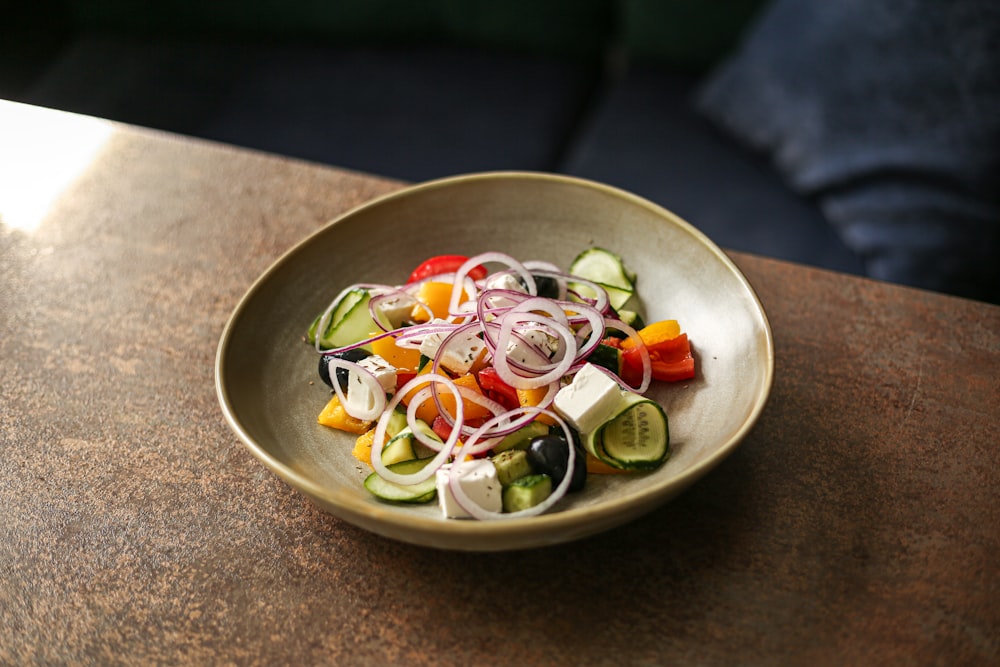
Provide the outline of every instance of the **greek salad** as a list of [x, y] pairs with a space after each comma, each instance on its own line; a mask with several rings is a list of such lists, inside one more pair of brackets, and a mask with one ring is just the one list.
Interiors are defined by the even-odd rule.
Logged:
[[696, 375], [689, 339], [675, 319], [644, 324], [635, 290], [636, 277], [618, 255], [601, 248], [590, 248], [579, 254], [566, 271], [545, 261], [521, 261], [503, 253], [489, 252], [474, 256], [439, 255], [416, 266], [404, 285], [354, 284], [341, 291], [307, 329], [306, 340], [319, 355], [318, 375], [333, 392], [318, 417], [319, 424], [358, 435], [351, 454], [370, 469], [362, 484], [381, 501], [400, 503], [438, 503], [443, 518], [502, 519], [539, 515], [586, 485], [588, 475], [630, 473], [657, 469], [670, 453], [668, 418], [661, 406], [643, 395], [653, 382], [686, 380]]

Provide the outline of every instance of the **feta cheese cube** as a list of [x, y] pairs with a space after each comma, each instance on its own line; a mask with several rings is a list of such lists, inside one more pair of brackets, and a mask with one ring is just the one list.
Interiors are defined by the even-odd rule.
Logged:
[[542, 363], [550, 361], [558, 349], [558, 340], [541, 329], [535, 328], [522, 329], [518, 328], [511, 337], [506, 350], [506, 356], [510, 359], [519, 363], [528, 365]]
[[[369, 385], [355, 372], [349, 372], [345, 408], [349, 412], [363, 412], [373, 410], [375, 403], [375, 395]], [[395, 390], [397, 379], [396, 368], [379, 355], [372, 355], [357, 362], [359, 366], [370, 372], [376, 379], [384, 392], [389, 393]]]
[[396, 296], [384, 299], [378, 303], [376, 310], [380, 320], [391, 328], [399, 328], [405, 321], [409, 319], [414, 307], [418, 303], [415, 298], [407, 294], [400, 293]]
[[525, 287], [516, 276], [510, 273], [497, 273], [486, 280], [485, 289], [501, 289], [520, 292], [521, 293], [528, 293]]
[[554, 399], [553, 409], [582, 434], [590, 433], [611, 418], [624, 400], [623, 393], [619, 385], [612, 379], [593, 365], [588, 363], [575, 375], [571, 383], [558, 391]]
[[[489, 277], [485, 284], [485, 289], [493, 289], [513, 291], [526, 294], [527, 290], [525, 287], [515, 275], [508, 273], [499, 273]], [[508, 297], [503, 295], [494, 295], [486, 297], [490, 306], [500, 308], [515, 306], [516, 302]]]
[[380, 386], [388, 393], [394, 391], [397, 379], [397, 369], [385, 359], [379, 355], [371, 355], [358, 362], [358, 365], [372, 373], [379, 382]]
[[[476, 334], [474, 329], [451, 340], [441, 356], [441, 365], [448, 370], [457, 375], [463, 375], [469, 372], [474, 364], [479, 360], [485, 348], [485, 344]], [[421, 354], [432, 359], [437, 355], [443, 341], [449, 335], [445, 333], [433, 333], [424, 338], [419, 347]], [[437, 324], [445, 320], [435, 320]]]
[[471, 516], [458, 502], [451, 491], [450, 480], [453, 468], [457, 466], [458, 483], [470, 500], [482, 508], [492, 512], [502, 512], [502, 486], [498, 480], [495, 465], [488, 459], [477, 459], [442, 465], [436, 472], [436, 483], [439, 505], [445, 518], [467, 518]]

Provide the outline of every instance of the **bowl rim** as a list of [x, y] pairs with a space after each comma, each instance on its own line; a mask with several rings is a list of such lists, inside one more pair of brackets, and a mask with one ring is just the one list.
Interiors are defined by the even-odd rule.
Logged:
[[[769, 399], [774, 379], [774, 348], [772, 331], [767, 315], [753, 286], [728, 255], [701, 231], [669, 210], [642, 197], [617, 187], [579, 177], [532, 171], [488, 171], [445, 177], [410, 185], [370, 199], [335, 216], [282, 253], [254, 280], [231, 312], [222, 331], [216, 351], [214, 374], [216, 393], [226, 422], [255, 457], [282, 480], [327, 508], [332, 513], [368, 530], [416, 544], [455, 549], [492, 550], [538, 546], [575, 539], [621, 523], [618, 516], [636, 516], [668, 500], [688, 487], [730, 455], [756, 424]], [[743, 423], [726, 441], [714, 447], [711, 453], [662, 483], [590, 506], [568, 509], [532, 517], [492, 521], [457, 521], [402, 511], [399, 507], [374, 504], [361, 499], [354, 493], [316, 483], [278, 460], [244, 428], [231, 400], [231, 392], [225, 381], [230, 341], [245, 311], [261, 289], [273, 276], [319, 236], [344, 220], [393, 201], [409, 198], [434, 190], [491, 180], [528, 181], [578, 186], [596, 190], [647, 209], [693, 236], [713, 254], [736, 279], [756, 307], [766, 345], [765, 365], [760, 389]], [[546, 534], [569, 534], [576, 526], [578, 535], [557, 539], [545, 539]], [[594, 523], [594, 530], [577, 524]]]

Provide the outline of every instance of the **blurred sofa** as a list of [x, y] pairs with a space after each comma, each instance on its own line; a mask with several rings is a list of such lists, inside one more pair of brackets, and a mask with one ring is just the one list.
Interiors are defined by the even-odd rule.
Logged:
[[[982, 0], [941, 3], [895, 0], [823, 2], [803, 0], [507, 0], [305, 0], [292, 4], [274, 0], [164, 0], [148, 4], [121, 0], [42, 0], [10, 8], [0, 54], [0, 97], [88, 114], [411, 181], [482, 170], [513, 169], [551, 171], [595, 179], [638, 193], [678, 213], [725, 247], [1000, 303], [997, 160], [997, 99], [988, 45], [997, 34], [997, 12]], [[920, 27], [928, 13], [954, 33], [948, 37], [982, 42], [945, 52]], [[914, 92], [929, 85], [933, 98]]]

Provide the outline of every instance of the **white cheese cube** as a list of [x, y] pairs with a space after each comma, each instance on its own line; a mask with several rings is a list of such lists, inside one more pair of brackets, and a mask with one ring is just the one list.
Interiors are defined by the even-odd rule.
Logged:
[[410, 295], [401, 293], [395, 296], [380, 301], [376, 307], [376, 311], [380, 316], [381, 321], [393, 329], [401, 327], [402, 323], [409, 319], [417, 300]]
[[[485, 344], [476, 334], [474, 329], [451, 340], [441, 356], [441, 366], [457, 375], [463, 375], [469, 372], [482, 353], [485, 348]], [[445, 333], [435, 333], [427, 335], [422, 341], [419, 349], [422, 355], [433, 358], [437, 355], [443, 341], [449, 335]], [[435, 322], [444, 322], [444, 320], [435, 320]]]
[[381, 387], [388, 393], [394, 391], [397, 379], [397, 369], [380, 355], [371, 355], [358, 362], [358, 365], [367, 370], [377, 379]]
[[502, 512], [502, 486], [498, 480], [495, 465], [488, 459], [476, 459], [442, 465], [436, 472], [436, 483], [439, 505], [445, 518], [467, 518], [471, 516], [458, 502], [451, 491], [450, 480], [453, 468], [457, 465], [458, 482], [469, 500], [486, 510], [493, 512]]
[[[502, 273], [494, 275], [487, 279], [485, 286], [486, 289], [496, 289], [513, 291], [526, 294], [527, 290], [517, 277], [509, 273]], [[495, 295], [486, 297], [490, 306], [498, 308], [504, 308], [513, 306], [517, 303], [508, 297], [503, 295]]]
[[550, 360], [558, 349], [558, 340], [541, 329], [517, 329], [511, 337], [506, 350], [506, 355], [509, 359], [525, 365], [544, 363]]
[[510, 273], [499, 273], [489, 277], [485, 284], [485, 289], [501, 289], [520, 292], [521, 293], [528, 293], [525, 287], [516, 276]]
[[[345, 408], [349, 413], [371, 411], [374, 407], [376, 397], [368, 383], [364, 382], [358, 373], [349, 372]], [[397, 369], [379, 355], [372, 355], [357, 362], [359, 366], [370, 372], [376, 379], [384, 392], [389, 393], [395, 390], [397, 379]]]
[[616, 382], [589, 362], [575, 375], [571, 383], [558, 391], [554, 399], [553, 409], [582, 434], [590, 433], [611, 418], [624, 400], [622, 390]]

